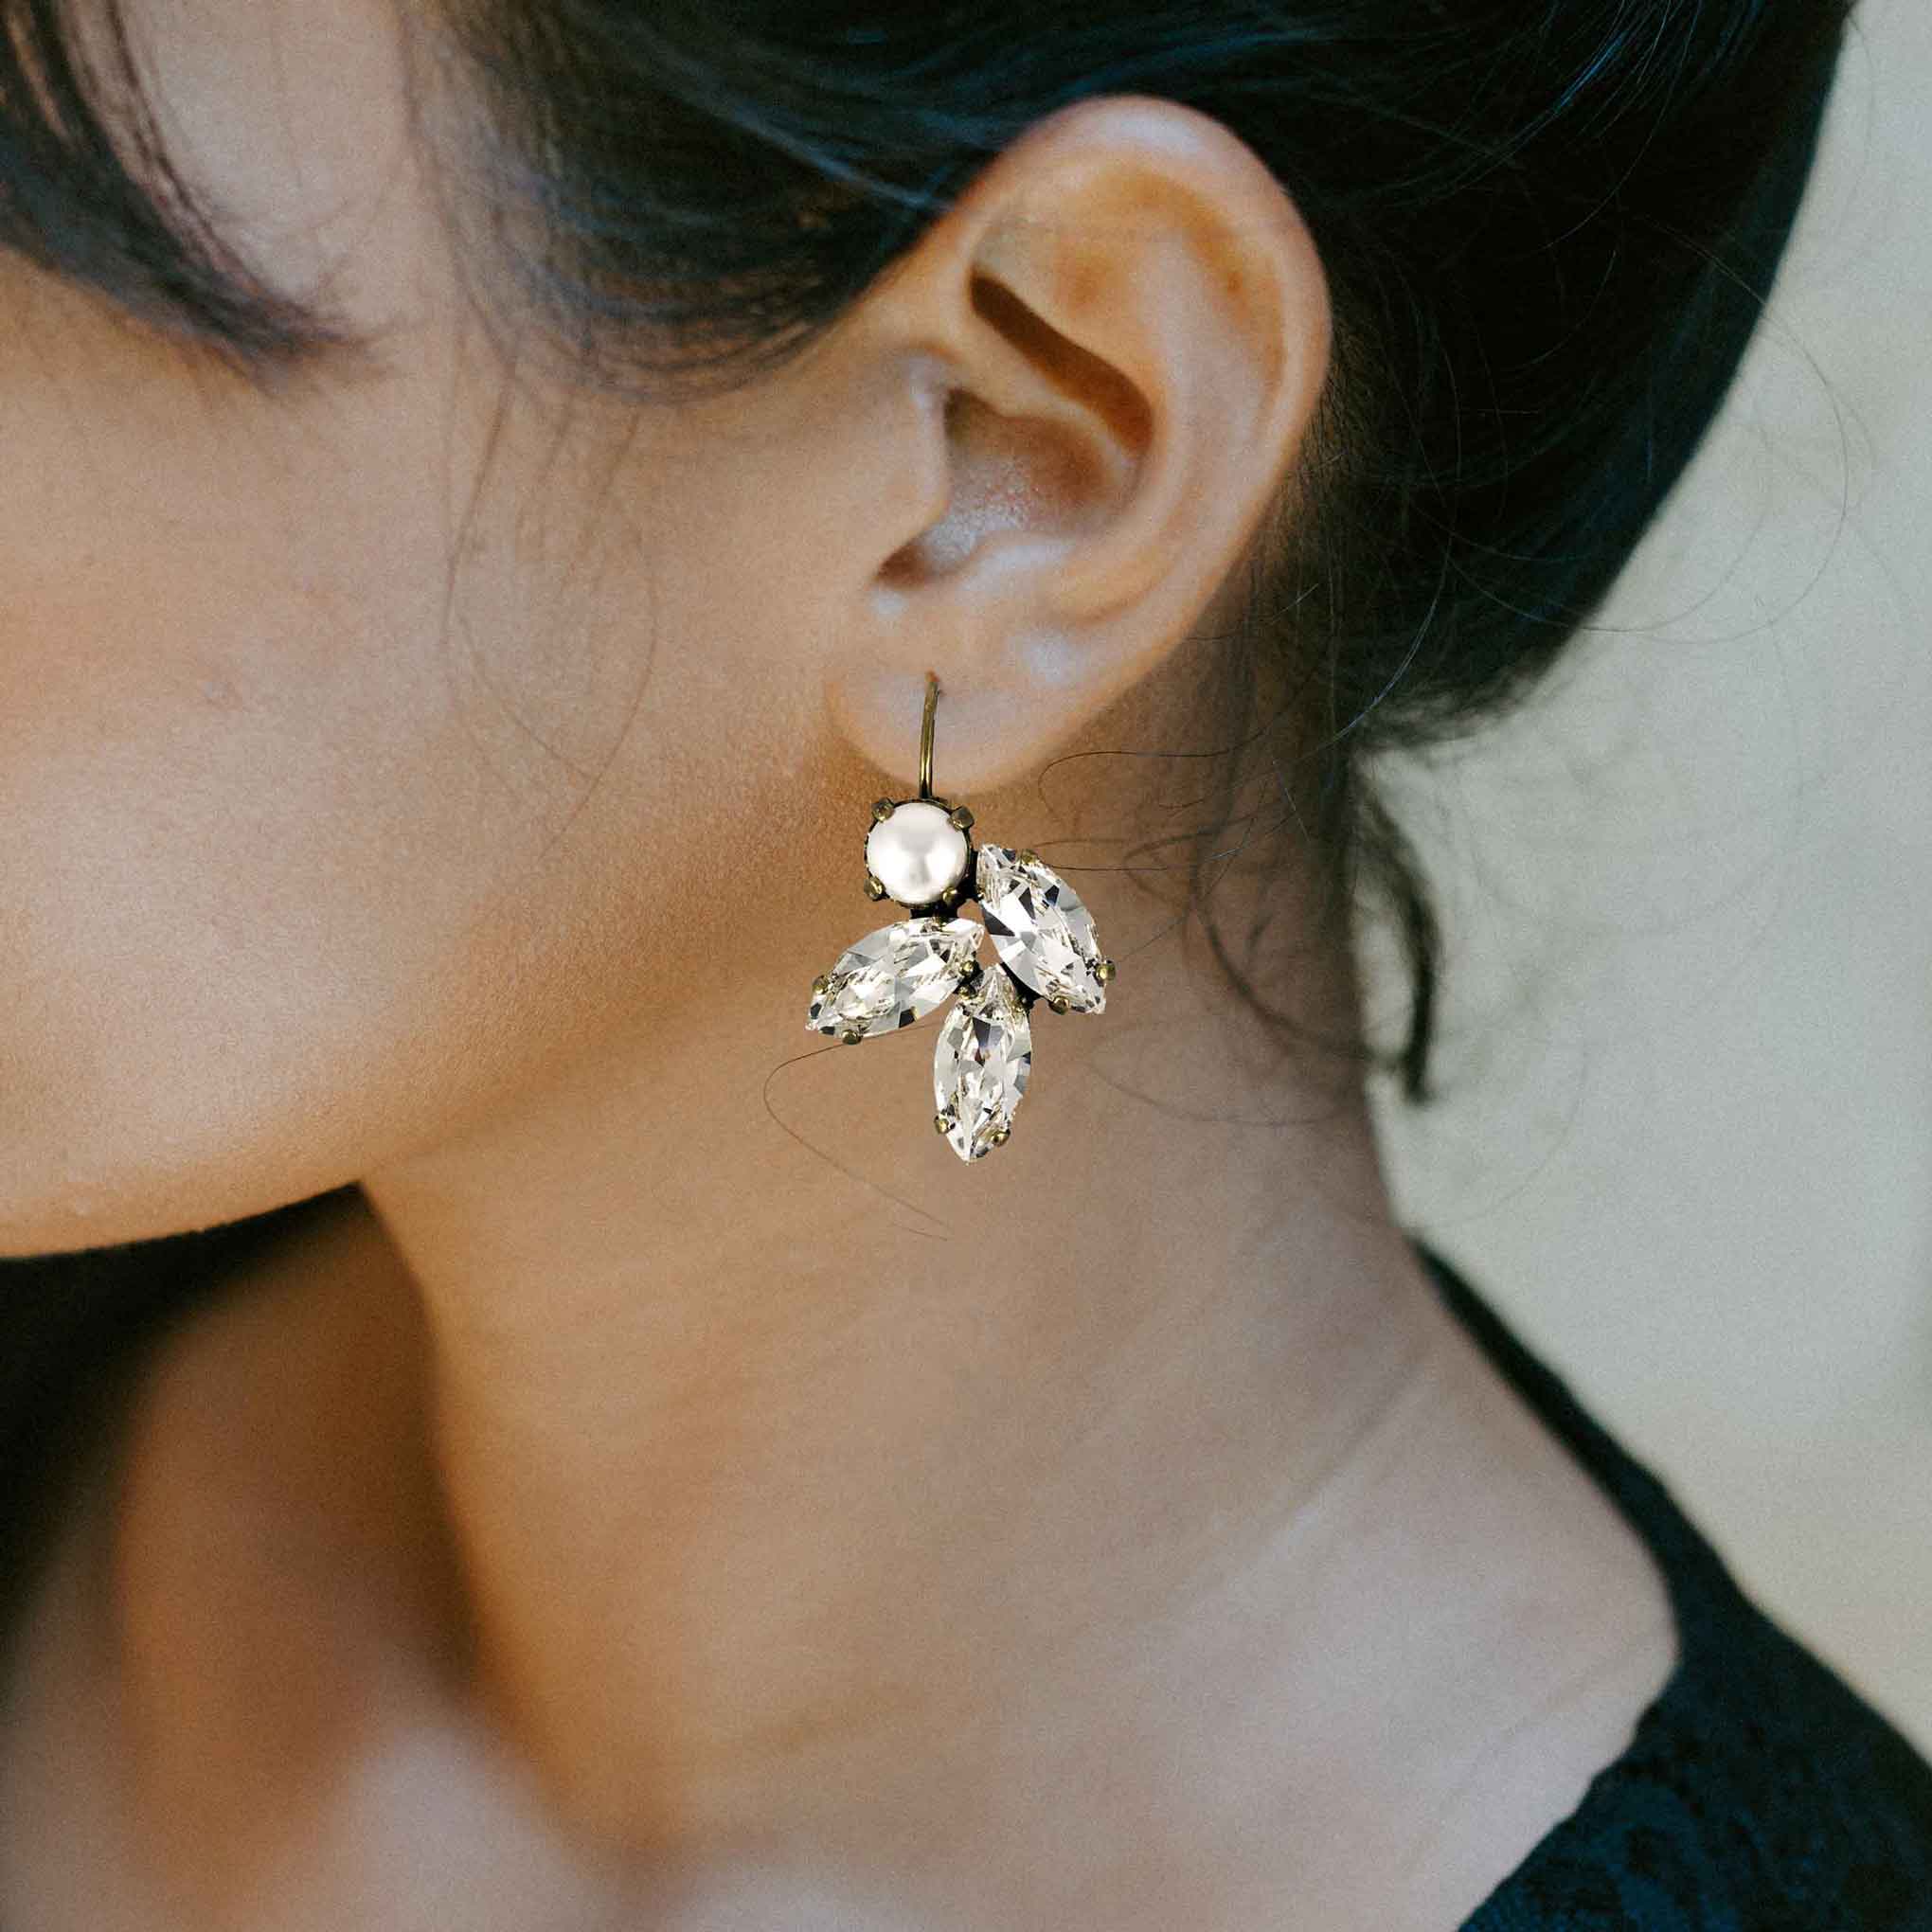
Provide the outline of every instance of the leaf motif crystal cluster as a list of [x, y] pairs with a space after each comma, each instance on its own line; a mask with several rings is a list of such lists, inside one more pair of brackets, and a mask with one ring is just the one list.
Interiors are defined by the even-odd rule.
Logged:
[[[1079, 897], [1033, 850], [970, 843], [973, 813], [928, 796], [907, 800], [879, 799], [867, 842], [867, 889], [872, 900], [897, 900], [909, 916], [865, 935], [812, 984], [807, 1028], [852, 1045], [915, 1023], [959, 994], [938, 1035], [934, 1059], [935, 1126], [963, 1161], [976, 1160], [1007, 1141], [1032, 1068], [1031, 1009], [1041, 1000], [1054, 1012], [1100, 1013], [1114, 965], [1100, 952], [1091, 918]], [[981, 921], [960, 917], [957, 908], [967, 900], [977, 902]], [[981, 938], [991, 938], [997, 963], [980, 958]]]

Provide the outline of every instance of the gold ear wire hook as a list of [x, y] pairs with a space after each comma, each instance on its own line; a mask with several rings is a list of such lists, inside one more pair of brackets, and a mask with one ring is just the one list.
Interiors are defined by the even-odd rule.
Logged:
[[929, 671], [922, 719], [920, 761], [920, 798], [923, 801], [933, 799], [932, 772], [936, 708], [939, 689], [937, 674]]

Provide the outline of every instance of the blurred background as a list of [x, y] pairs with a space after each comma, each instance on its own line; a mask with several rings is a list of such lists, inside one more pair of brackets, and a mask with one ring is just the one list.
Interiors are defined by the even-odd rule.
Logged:
[[[1692, 1514], [1760, 1603], [1932, 1750], [1932, 10], [1920, 0], [1868, 0], [1861, 9], [1795, 243], [1728, 411], [1614, 599], [1536, 707], [1469, 745], [1382, 772], [1440, 896], [1449, 951], [1437, 1106], [1416, 1111], [1379, 1091], [1378, 1112], [1403, 1219], [1454, 1262]], [[1401, 987], [1372, 947], [1371, 1011], [1392, 1031]]]

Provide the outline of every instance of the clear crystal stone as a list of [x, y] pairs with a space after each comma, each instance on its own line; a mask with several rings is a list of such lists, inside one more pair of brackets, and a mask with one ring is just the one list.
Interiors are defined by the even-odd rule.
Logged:
[[1037, 859], [996, 845], [984, 845], [978, 850], [975, 894], [999, 957], [1014, 977], [1043, 998], [1064, 998], [1070, 1010], [1098, 1013], [1104, 1010], [1105, 993], [1098, 970], [1101, 957], [1091, 918], [1082, 901], [1059, 876]]
[[968, 918], [946, 920], [929, 916], [901, 921], [871, 932], [845, 952], [810, 999], [807, 1029], [841, 1038], [855, 1030], [865, 1037], [890, 1032], [930, 1013], [954, 992], [974, 962], [983, 928]]
[[1026, 1007], [1004, 969], [996, 967], [982, 972], [961, 994], [941, 1029], [936, 1047], [934, 1068], [935, 1098], [947, 1140], [963, 1161], [982, 1157], [1004, 1138], [1029, 1080], [1031, 1061], [1030, 1026]]

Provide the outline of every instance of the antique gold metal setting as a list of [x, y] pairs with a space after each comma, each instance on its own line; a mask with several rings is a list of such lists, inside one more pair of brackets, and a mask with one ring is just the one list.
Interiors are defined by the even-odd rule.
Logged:
[[[974, 844], [975, 813], [934, 793], [932, 781], [939, 678], [929, 671], [921, 718], [917, 796], [874, 800], [866, 840], [865, 891], [875, 902], [891, 897], [908, 917], [865, 936], [812, 984], [807, 1028], [850, 1045], [903, 1029], [958, 995], [939, 1030], [934, 1059], [935, 1129], [968, 1163], [1005, 1144], [1031, 1072], [1031, 1010], [1041, 1001], [1055, 1014], [1100, 1012], [1117, 966], [1100, 952], [1091, 918], [1078, 895], [1032, 849]], [[979, 906], [979, 921], [961, 918], [958, 909], [968, 900]], [[989, 937], [998, 959], [988, 965], [978, 956]]]

